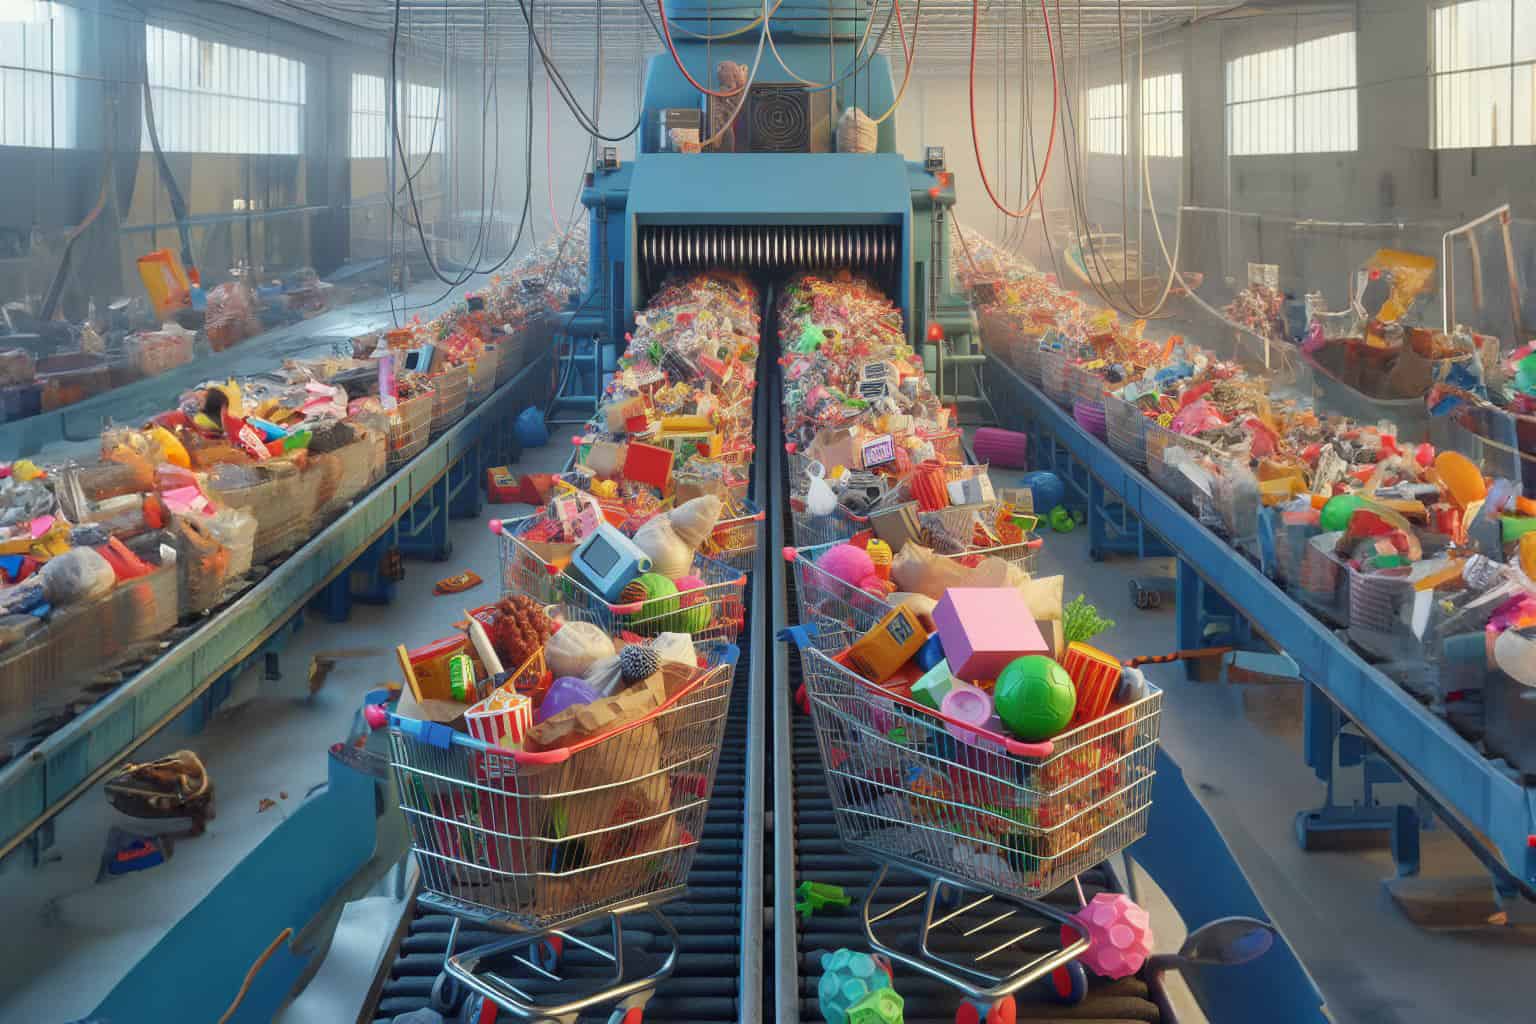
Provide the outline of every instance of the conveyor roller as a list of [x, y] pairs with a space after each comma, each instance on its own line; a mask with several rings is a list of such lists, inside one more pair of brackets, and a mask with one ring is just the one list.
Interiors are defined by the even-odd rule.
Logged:
[[843, 267], [872, 274], [886, 282], [898, 278], [903, 254], [900, 225], [641, 225], [638, 232], [638, 255], [647, 291], [654, 289], [669, 272], [721, 268], [768, 271], [777, 273]]

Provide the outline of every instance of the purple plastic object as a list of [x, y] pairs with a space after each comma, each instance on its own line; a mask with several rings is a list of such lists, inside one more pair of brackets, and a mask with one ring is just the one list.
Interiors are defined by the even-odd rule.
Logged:
[[1099, 402], [1085, 402], [1077, 399], [1073, 406], [1073, 413], [1074, 419], [1083, 429], [1101, 440], [1107, 438], [1107, 429], [1105, 411], [1103, 404]]
[[589, 703], [598, 699], [600, 695], [583, 679], [572, 676], [558, 677], [549, 687], [534, 713], [534, 723], [537, 724], [573, 706]]
[[[993, 700], [984, 690], [957, 679], [942, 700], [940, 711], [945, 716], [984, 728], [993, 716]], [[957, 739], [966, 744], [973, 744], [978, 740], [977, 734], [948, 723], [945, 728]]]

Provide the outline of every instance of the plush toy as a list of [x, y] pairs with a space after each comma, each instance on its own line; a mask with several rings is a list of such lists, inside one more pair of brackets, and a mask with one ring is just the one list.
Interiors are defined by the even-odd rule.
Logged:
[[691, 634], [699, 633], [708, 628], [712, 617], [709, 602], [703, 591], [707, 584], [697, 576], [682, 576], [675, 581], [680, 611], [669, 617], [664, 626], [669, 632]]
[[823, 552], [816, 561], [817, 566], [831, 575], [853, 586], [879, 596], [885, 596], [891, 589], [877, 571], [873, 561], [865, 549], [852, 544], [837, 544]]
[[692, 570], [694, 555], [709, 536], [718, 521], [723, 505], [718, 495], [706, 494], [684, 503], [668, 513], [654, 517], [641, 526], [634, 536], [635, 543], [652, 561], [653, 570], [673, 580], [686, 575]]

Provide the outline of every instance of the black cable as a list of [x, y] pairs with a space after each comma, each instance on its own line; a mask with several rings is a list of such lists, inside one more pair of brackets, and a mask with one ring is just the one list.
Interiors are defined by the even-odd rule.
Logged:
[[196, 269], [192, 254], [187, 204], [168, 162], [159, 137], [157, 128], [146, 53], [142, 86], [146, 128], [168, 197], [180, 240], [182, 263], [189, 275], [196, 275]]

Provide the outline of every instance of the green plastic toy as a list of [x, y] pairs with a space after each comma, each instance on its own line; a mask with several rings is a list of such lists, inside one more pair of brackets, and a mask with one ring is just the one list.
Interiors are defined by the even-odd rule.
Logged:
[[851, 899], [841, 886], [810, 881], [802, 881], [796, 889], [801, 901], [796, 903], [796, 911], [807, 921], [818, 911], [829, 908], [845, 909], [851, 905]]
[[1071, 532], [1077, 525], [1075, 518], [1066, 507], [1058, 505], [1051, 510], [1048, 516], [1048, 523], [1055, 532], [1064, 533]]
[[1075, 686], [1064, 668], [1049, 658], [1038, 655], [1029, 655], [1011, 661], [998, 676], [994, 690], [994, 707], [1002, 722], [1021, 739], [1029, 742], [1044, 741], [1062, 732], [1071, 721], [1076, 701]]
[[1325, 503], [1319, 518], [1319, 524], [1322, 532], [1337, 532], [1347, 529], [1352, 514], [1364, 505], [1365, 501], [1361, 496], [1353, 494], [1345, 494], [1332, 497]]
[[904, 1000], [894, 989], [886, 988], [870, 992], [862, 999], [847, 1009], [846, 1014], [848, 1024], [904, 1024]]

